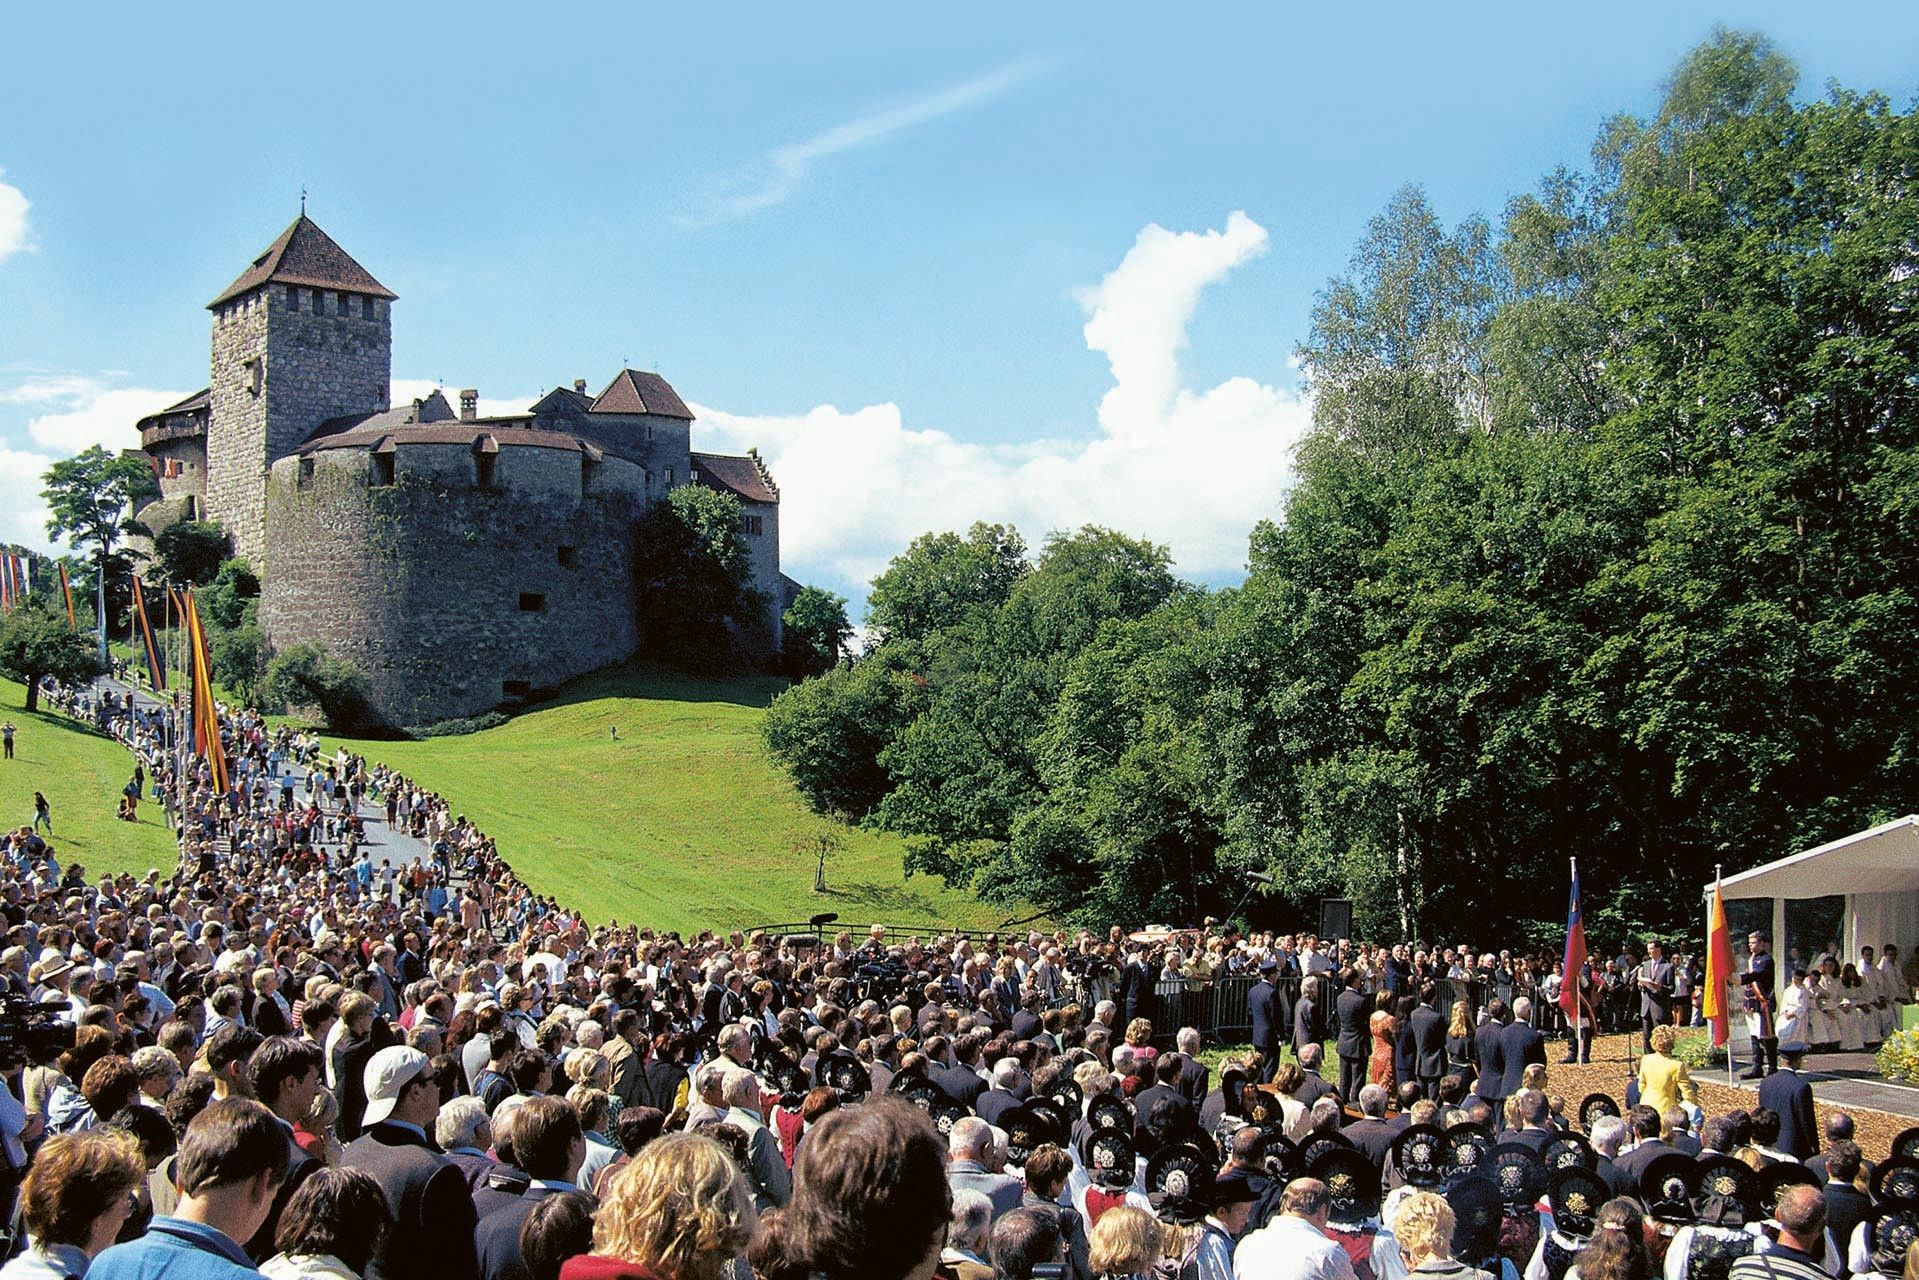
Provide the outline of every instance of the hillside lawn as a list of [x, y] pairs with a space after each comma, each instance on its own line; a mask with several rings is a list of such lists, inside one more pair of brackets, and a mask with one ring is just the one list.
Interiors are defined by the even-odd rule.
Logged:
[[16, 725], [16, 759], [0, 762], [0, 827], [13, 831], [33, 820], [33, 792], [42, 790], [50, 802], [54, 835], [49, 840], [63, 869], [78, 860], [93, 879], [102, 871], [142, 876], [152, 867], [170, 875], [177, 861], [172, 835], [159, 804], [143, 798], [137, 823], [122, 822], [114, 815], [121, 792], [133, 771], [134, 759], [118, 742], [45, 707], [31, 716], [22, 710], [26, 689], [18, 682], [0, 678], [0, 718]]
[[[609, 919], [684, 932], [803, 920], [819, 912], [839, 912], [839, 927], [860, 930], [872, 923], [988, 928], [1019, 912], [990, 908], [928, 876], [903, 876], [904, 843], [896, 836], [837, 825], [813, 815], [767, 754], [759, 734], [764, 709], [785, 682], [771, 677], [698, 678], [644, 664], [591, 674], [500, 727], [468, 735], [409, 741], [345, 739], [347, 748], [404, 772], [495, 839], [509, 864], [529, 885], [600, 923]], [[813, 892], [816, 857], [804, 847], [828, 829], [844, 842], [827, 863], [827, 894]], [[329, 734], [322, 740], [329, 755], [343, 740]]]

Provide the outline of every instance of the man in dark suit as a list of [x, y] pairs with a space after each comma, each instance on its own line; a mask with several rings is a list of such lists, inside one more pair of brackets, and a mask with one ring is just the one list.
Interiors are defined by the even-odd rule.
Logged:
[[476, 1219], [473, 1199], [461, 1170], [437, 1152], [426, 1135], [439, 1110], [439, 1094], [425, 1055], [405, 1046], [392, 1046], [374, 1055], [364, 1071], [367, 1100], [364, 1132], [343, 1152], [342, 1165], [367, 1172], [380, 1185], [395, 1219], [394, 1227], [383, 1234], [365, 1273], [367, 1280], [417, 1280], [423, 1276], [444, 1276], [452, 1280], [473, 1280], [477, 1275], [474, 1234]]
[[1308, 1110], [1319, 1098], [1329, 1096], [1338, 1097], [1335, 1087], [1320, 1074], [1324, 1052], [1323, 1046], [1316, 1041], [1306, 1045], [1300, 1052], [1300, 1065], [1305, 1074], [1302, 1083], [1294, 1095]]
[[287, 1171], [266, 1220], [244, 1247], [257, 1263], [276, 1254], [275, 1235], [286, 1205], [305, 1180], [324, 1165], [296, 1144], [292, 1125], [306, 1118], [321, 1088], [322, 1051], [309, 1041], [277, 1036], [262, 1043], [251, 1055], [247, 1069], [255, 1097], [272, 1111], [285, 1133], [288, 1148]]
[[1748, 969], [1737, 978], [1743, 989], [1749, 1034], [1753, 1045], [1754, 1065], [1740, 1078], [1761, 1080], [1769, 1070], [1778, 1070], [1779, 1048], [1774, 1019], [1773, 1001], [1775, 988], [1774, 963], [1769, 951], [1769, 937], [1760, 931], [1748, 936], [1749, 958]]
[[1306, 1046], [1319, 1044], [1317, 1029], [1317, 999], [1320, 983], [1317, 977], [1303, 979], [1300, 999], [1296, 1002], [1294, 1010], [1293, 1039], [1295, 1051], [1303, 1063]]
[[1650, 1053], [1652, 1028], [1669, 1023], [1674, 991], [1674, 972], [1672, 964], [1664, 958], [1663, 944], [1656, 940], [1648, 943], [1648, 958], [1635, 970], [1640, 999], [1640, 1022], [1642, 1034], [1642, 1053]]
[[[1367, 1022], [1369, 1001], [1360, 990], [1361, 979], [1357, 970], [1349, 967], [1339, 973], [1341, 989], [1335, 1001], [1336, 1049], [1340, 1062], [1340, 1091], [1343, 1098], [1354, 1099], [1366, 1080], [1366, 1066], [1369, 1044]], [[1441, 1024], [1441, 1071], [1434, 1074], [1443, 1073], [1443, 1048], [1444, 1028]]]
[[1542, 1034], [1530, 1025], [1531, 999], [1521, 996], [1513, 1002], [1513, 1021], [1500, 1031], [1499, 1053], [1502, 1070], [1502, 1082], [1498, 1093], [1501, 1098], [1509, 1098], [1521, 1089], [1526, 1065], [1546, 1063], [1545, 1043]]
[[1850, 1241], [1854, 1229], [1872, 1209], [1871, 1197], [1858, 1189], [1855, 1182], [1861, 1172], [1862, 1160], [1860, 1148], [1848, 1139], [1833, 1144], [1826, 1165], [1828, 1173], [1823, 1192], [1827, 1208], [1827, 1222], [1835, 1241]]
[[[1829, 1110], [1824, 1125], [1825, 1151], [1804, 1161], [1805, 1166], [1823, 1185], [1829, 1178], [1829, 1164], [1831, 1153], [1837, 1150], [1839, 1142], [1853, 1142], [1855, 1130], [1854, 1120], [1848, 1113], [1838, 1110]], [[1875, 1172], [1875, 1163], [1862, 1157], [1861, 1171], [1869, 1180]]]
[[985, 1080], [954, 1053], [954, 1061], [951, 1065], [944, 1060], [946, 1054], [953, 1051], [945, 1037], [937, 1037], [927, 1042], [926, 1050], [929, 1060], [927, 1071], [928, 1077], [955, 1101], [972, 1110], [987, 1087]]
[[1488, 1018], [1474, 1031], [1474, 1056], [1477, 1073], [1472, 1092], [1492, 1106], [1496, 1114], [1500, 1112], [1504, 1100], [1503, 1085], [1503, 1059], [1501, 1051], [1501, 1034], [1507, 1021], [1508, 1011], [1504, 1001], [1494, 997], [1487, 1006]]
[[1117, 1001], [1120, 1012], [1120, 1032], [1136, 1018], [1146, 1016], [1154, 994], [1155, 981], [1144, 945], [1135, 945], [1122, 972], [1119, 995]]
[[1008, 1057], [999, 1060], [994, 1067], [994, 1085], [979, 1095], [974, 1105], [975, 1114], [991, 1125], [998, 1125], [1001, 1114], [1021, 1104], [1021, 1100], [1017, 1090], [1021, 1074], [1018, 1060]]
[[1780, 1131], [1777, 1148], [1802, 1162], [1820, 1149], [1812, 1088], [1800, 1069], [1807, 1045], [1802, 1042], [1795, 1042], [1778, 1047], [1785, 1066], [1763, 1079], [1758, 1088], [1758, 1104], [1780, 1116]]
[[581, 1189], [574, 1183], [587, 1151], [576, 1110], [561, 1097], [534, 1097], [516, 1110], [512, 1117], [515, 1159], [531, 1178], [525, 1193], [480, 1218], [475, 1231], [475, 1246], [482, 1280], [530, 1280], [520, 1247], [520, 1229], [537, 1204], [547, 1196]]
[[1383, 1169], [1388, 1154], [1398, 1131], [1383, 1118], [1388, 1095], [1382, 1086], [1370, 1083], [1363, 1086], [1358, 1092], [1358, 1105], [1362, 1114], [1361, 1118], [1347, 1125], [1341, 1132], [1377, 1168]]
[[1418, 1004], [1408, 1018], [1415, 1047], [1415, 1074], [1420, 1084], [1423, 1096], [1429, 1099], [1436, 1097], [1438, 1081], [1446, 1072], [1446, 1020], [1432, 1007], [1437, 988], [1430, 981], [1421, 985]]
[[1615, 1162], [1619, 1171], [1631, 1179], [1633, 1185], [1637, 1186], [1647, 1165], [1660, 1155], [1671, 1153], [1676, 1150], [1660, 1138], [1661, 1120], [1658, 1112], [1649, 1106], [1640, 1105], [1632, 1108], [1626, 1117], [1629, 1140], [1636, 1144], [1621, 1154]]
[[1278, 963], [1269, 957], [1260, 963], [1260, 977], [1250, 988], [1248, 994], [1248, 1014], [1251, 1027], [1251, 1043], [1260, 1056], [1258, 1079], [1262, 1082], [1270, 1082], [1280, 1062], [1280, 1029], [1275, 1020], [1277, 989], [1272, 977], [1278, 970]]
[[1210, 1090], [1210, 1071], [1199, 1058], [1203, 1043], [1196, 1028], [1186, 1027], [1180, 1029], [1176, 1037], [1176, 1047], [1183, 1062], [1175, 1087], [1197, 1110], [1205, 1102]]
[[1134, 1098], [1135, 1113], [1142, 1120], [1153, 1114], [1157, 1105], [1163, 1101], [1170, 1107], [1182, 1131], [1190, 1132], [1198, 1128], [1198, 1109], [1176, 1086], [1179, 1075], [1184, 1065], [1184, 1058], [1176, 1052], [1159, 1056], [1153, 1067], [1156, 1083], [1141, 1090]]

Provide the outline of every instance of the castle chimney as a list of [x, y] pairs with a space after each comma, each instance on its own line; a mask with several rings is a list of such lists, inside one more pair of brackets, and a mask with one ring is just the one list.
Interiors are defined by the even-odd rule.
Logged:
[[471, 421], [477, 419], [477, 408], [478, 394], [477, 389], [464, 389], [459, 393], [460, 399], [460, 416], [462, 420]]
[[585, 395], [587, 386], [585, 378], [576, 378], [574, 381], [574, 388], [577, 394]]

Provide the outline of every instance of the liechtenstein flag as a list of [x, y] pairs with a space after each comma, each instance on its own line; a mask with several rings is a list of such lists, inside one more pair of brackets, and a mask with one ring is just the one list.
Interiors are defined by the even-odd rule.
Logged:
[[1558, 1001], [1571, 1020], [1579, 1018], [1580, 973], [1589, 957], [1583, 925], [1579, 884], [1575, 860], [1572, 864], [1572, 879], [1567, 928], [1568, 932], [1563, 961], [1563, 974]]

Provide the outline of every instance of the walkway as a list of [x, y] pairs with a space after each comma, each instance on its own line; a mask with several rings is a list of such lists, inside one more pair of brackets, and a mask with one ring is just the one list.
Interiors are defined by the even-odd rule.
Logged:
[[[1919, 1089], [1886, 1082], [1879, 1072], [1874, 1055], [1864, 1052], [1809, 1054], [1804, 1063], [1805, 1073], [1811, 1081], [1815, 1098], [1821, 1102], [1846, 1108], [1868, 1108], [1904, 1117], [1919, 1118]], [[1756, 1093], [1758, 1081], [1735, 1081], [1735, 1085], [1742, 1090]], [[1724, 1074], [1719, 1073], [1701, 1073], [1700, 1078], [1724, 1084]], [[1741, 1066], [1750, 1060], [1741, 1058]]]
[[[400, 830], [389, 829], [386, 822], [384, 804], [361, 798], [357, 810], [365, 833], [360, 848], [367, 853], [376, 872], [383, 861], [390, 860], [396, 868], [430, 860], [430, 849], [426, 842]], [[102, 677], [96, 682], [95, 692], [104, 687], [121, 696], [132, 691], [139, 708], [158, 708], [165, 705], [145, 690], [114, 678]], [[295, 790], [296, 798], [305, 797], [303, 775], [298, 775], [301, 779]]]

